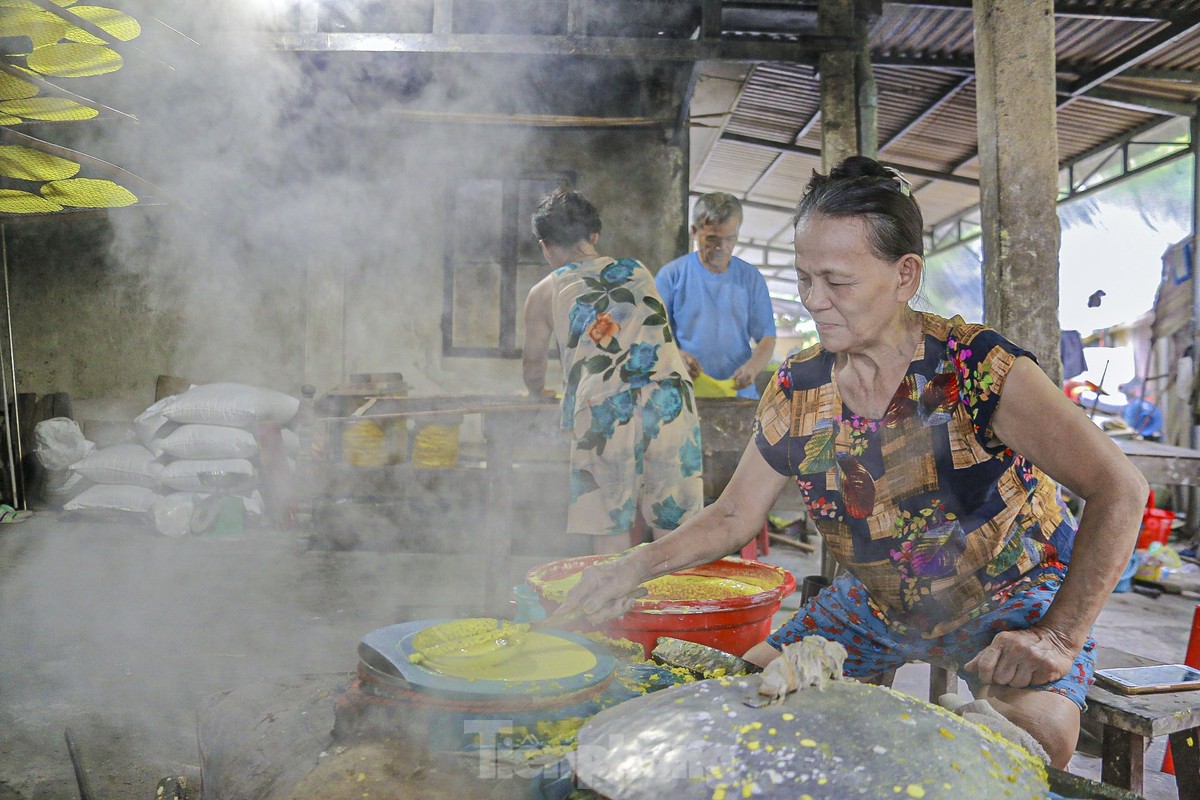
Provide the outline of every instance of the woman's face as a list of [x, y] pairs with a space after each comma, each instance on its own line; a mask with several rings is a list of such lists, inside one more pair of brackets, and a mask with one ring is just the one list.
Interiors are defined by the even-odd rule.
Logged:
[[897, 321], [904, 312], [916, 288], [903, 266], [911, 266], [907, 259], [916, 259], [918, 282], [920, 259], [913, 254], [893, 263], [880, 260], [870, 251], [865, 220], [858, 218], [815, 215], [802, 221], [797, 227], [794, 240], [799, 297], [816, 323], [818, 336], [826, 350], [836, 353], [860, 351], [879, 341], [881, 334]]

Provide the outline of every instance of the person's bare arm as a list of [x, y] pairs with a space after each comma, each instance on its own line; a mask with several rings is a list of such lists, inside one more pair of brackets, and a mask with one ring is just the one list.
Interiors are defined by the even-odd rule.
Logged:
[[690, 378], [695, 379], [702, 371], [699, 361], [691, 354], [681, 349], [680, 353]]
[[633, 549], [618, 560], [591, 567], [585, 571], [579, 583], [556, 612], [563, 614], [581, 609], [594, 623], [622, 614], [633, 601], [632, 594], [640, 583], [669, 573], [715, 560], [738, 550], [756, 535], [787, 480], [764, 460], [752, 440], [743, 453], [735, 472], [720, 498], [665, 537], [648, 545]]
[[522, 364], [523, 380], [531, 396], [541, 396], [545, 388], [545, 380], [549, 340], [553, 330], [552, 311], [553, 291], [551, 276], [547, 276], [534, 286], [527, 296], [524, 309], [525, 335]]
[[1147, 481], [1113, 442], [1027, 358], [1018, 358], [1009, 372], [992, 425], [997, 437], [1085, 501], [1072, 558], [1064, 581], [1044, 618], [1027, 630], [998, 633], [991, 645], [964, 666], [977, 672], [983, 683], [1022, 687], [1055, 681], [1067, 673], [1129, 560], [1148, 493]]
[[764, 336], [755, 346], [749, 359], [736, 370], [731, 377], [734, 381], [734, 385], [739, 390], [754, 383], [756, 377], [768, 364], [774, 351], [776, 340], [776, 336]]

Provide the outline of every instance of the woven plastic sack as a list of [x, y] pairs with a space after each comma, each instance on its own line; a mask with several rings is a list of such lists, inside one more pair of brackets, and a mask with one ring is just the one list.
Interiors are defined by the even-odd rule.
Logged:
[[172, 462], [165, 466], [159, 476], [162, 485], [178, 491], [206, 493], [232, 493], [248, 491], [257, 485], [257, 475], [254, 465], [246, 459], [229, 459], [185, 460], [181, 459]]
[[195, 423], [248, 428], [259, 422], [286, 423], [295, 415], [299, 407], [299, 399], [275, 390], [234, 383], [214, 383], [196, 386], [172, 398], [173, 402], [163, 404], [159, 412], [168, 420], [181, 423]]
[[64, 511], [112, 511], [136, 513], [145, 513], [151, 510], [159, 495], [152, 490], [142, 486], [103, 484], [97, 484], [89, 487], [63, 505]]
[[254, 434], [243, 428], [204, 424], [182, 424], [165, 436], [155, 440], [153, 450], [158, 449], [170, 456], [181, 459], [209, 459], [250, 458], [258, 455], [259, 447]]
[[94, 451], [70, 467], [72, 471], [97, 484], [131, 485], [157, 489], [159, 485], [159, 475], [163, 467], [149, 450], [138, 444], [122, 444]]
[[63, 470], [78, 462], [94, 449], [95, 445], [85, 438], [79, 426], [74, 420], [64, 417], [57, 417], [38, 422], [35, 427], [34, 436], [36, 445], [35, 452], [41, 465], [48, 471]]

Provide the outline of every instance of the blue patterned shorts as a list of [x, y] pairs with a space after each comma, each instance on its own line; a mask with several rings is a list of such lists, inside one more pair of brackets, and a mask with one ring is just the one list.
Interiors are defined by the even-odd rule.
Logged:
[[[1045, 567], [1024, 578], [993, 597], [981, 615], [968, 621], [956, 630], [936, 638], [922, 638], [918, 632], [903, 634], [890, 627], [869, 601], [867, 589], [849, 573], [845, 573], [814, 597], [784, 625], [768, 637], [767, 642], [777, 649], [810, 635], [819, 635], [843, 644], [849, 653], [843, 670], [848, 677], [865, 678], [898, 668], [907, 662], [919, 660], [963, 665], [988, 646], [997, 632], [1029, 628], [1044, 615], [1061, 584], [1063, 571], [1056, 567]], [[1087, 689], [1093, 682], [1095, 640], [1091, 636], [1066, 675], [1055, 682], [1031, 687], [1064, 695], [1084, 709]], [[978, 693], [980, 685], [976, 674], [960, 670], [959, 675], [966, 680], [973, 693]]]

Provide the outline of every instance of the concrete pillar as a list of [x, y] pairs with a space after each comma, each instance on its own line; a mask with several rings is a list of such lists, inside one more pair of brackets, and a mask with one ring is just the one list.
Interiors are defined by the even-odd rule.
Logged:
[[1054, 14], [1052, 0], [974, 0], [978, 127], [984, 264], [983, 269], [985, 323], [1035, 354], [1044, 370], [1055, 383], [1061, 383], [1060, 330], [1058, 321], [1060, 224], [1056, 212], [1058, 175], [1055, 112]]
[[875, 157], [878, 150], [876, 120], [877, 97], [866, 34], [869, 20], [864, 10], [856, 14], [855, 4], [844, 0], [819, 0], [819, 32], [826, 35], [855, 35], [859, 42], [859, 50], [823, 53], [819, 58], [821, 124], [822, 136], [822, 169], [826, 173], [839, 162], [850, 156], [859, 154]]

